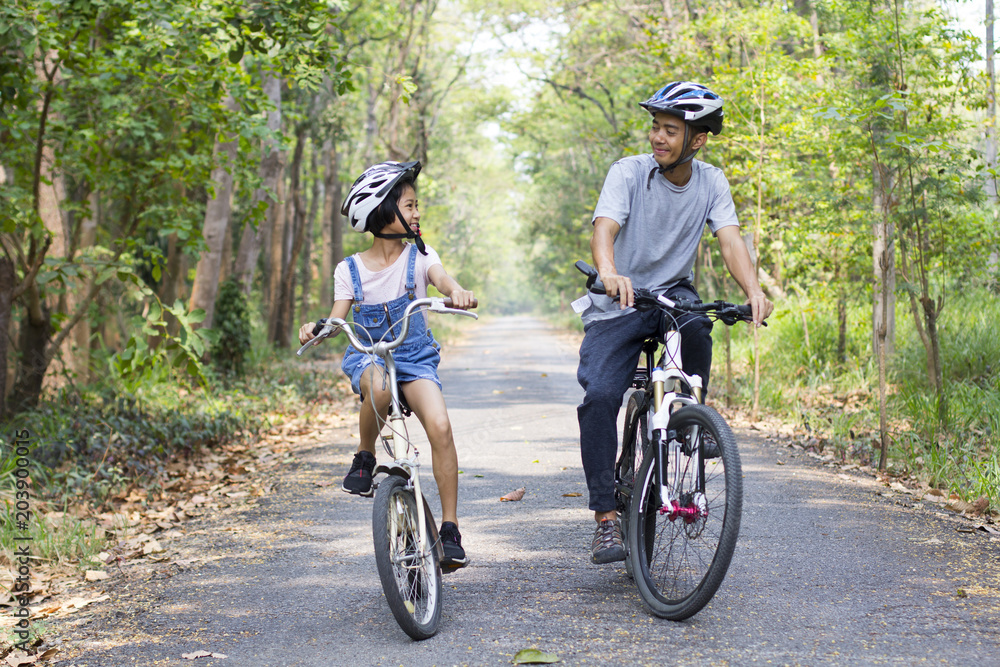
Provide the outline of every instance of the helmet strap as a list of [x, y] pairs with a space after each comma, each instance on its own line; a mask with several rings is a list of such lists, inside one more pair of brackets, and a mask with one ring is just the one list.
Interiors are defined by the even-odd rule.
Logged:
[[[662, 174], [669, 171], [673, 171], [677, 167], [690, 162], [698, 152], [699, 149], [696, 149], [688, 155], [677, 160], [668, 166], [659, 168], [658, 172]], [[688, 122], [684, 122], [684, 131], [683, 148], [685, 152], [689, 146], [689, 139], [693, 141], [693, 136], [690, 135]]]
[[[373, 232], [373, 235], [379, 238], [390, 239], [413, 239], [419, 252], [425, 256], [428, 254], [424, 243], [419, 233], [414, 231], [404, 222], [404, 226], [408, 232], [401, 234], [384, 234], [381, 232]], [[404, 220], [398, 208], [396, 202], [392, 202], [392, 207], [396, 216], [400, 221]]]

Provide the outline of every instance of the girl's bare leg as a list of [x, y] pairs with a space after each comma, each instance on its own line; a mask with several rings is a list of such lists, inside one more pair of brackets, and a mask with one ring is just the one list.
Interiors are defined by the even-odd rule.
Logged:
[[367, 451], [372, 454], [376, 453], [375, 444], [381, 430], [381, 426], [386, 420], [391, 399], [391, 393], [387, 383], [383, 383], [384, 373], [376, 364], [372, 364], [365, 371], [359, 384], [364, 398], [359, 417], [359, 427], [360, 443], [358, 451]]
[[420, 379], [400, 384], [407, 402], [422, 424], [432, 448], [432, 464], [434, 476], [438, 487], [442, 508], [442, 522], [452, 522], [458, 524], [457, 511], [458, 464], [452, 429], [448, 415], [445, 401], [439, 387], [431, 380]]

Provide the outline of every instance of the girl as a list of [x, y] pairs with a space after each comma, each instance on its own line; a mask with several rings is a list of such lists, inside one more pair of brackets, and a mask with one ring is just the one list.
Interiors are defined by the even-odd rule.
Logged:
[[[421, 167], [420, 162], [401, 163], [389, 161], [371, 166], [355, 181], [341, 210], [357, 232], [372, 232], [374, 239], [371, 248], [346, 259], [336, 267], [334, 304], [329, 317], [344, 319], [352, 309], [354, 322], [364, 327], [375, 341], [393, 324], [398, 322], [410, 300], [427, 296], [428, 282], [452, 300], [454, 308], [467, 309], [475, 302], [473, 292], [463, 289], [444, 269], [436, 252], [425, 246], [419, 234], [420, 215], [414, 186]], [[432, 449], [432, 465], [442, 504], [442, 523], [439, 531], [444, 551], [442, 565], [453, 569], [468, 564], [457, 523], [458, 464], [452, 431], [437, 371], [440, 349], [422, 315], [412, 316], [407, 341], [394, 352], [399, 386], [410, 408], [424, 427]], [[381, 359], [373, 359], [348, 346], [341, 368], [350, 377], [353, 391], [361, 396], [360, 445], [342, 487], [347, 493], [372, 496], [372, 472], [375, 466], [375, 444], [388, 412], [391, 396], [389, 388], [383, 384], [384, 370]], [[313, 338], [314, 322], [301, 326], [298, 337], [302, 344]], [[402, 239], [415, 239], [415, 245], [407, 243]]]

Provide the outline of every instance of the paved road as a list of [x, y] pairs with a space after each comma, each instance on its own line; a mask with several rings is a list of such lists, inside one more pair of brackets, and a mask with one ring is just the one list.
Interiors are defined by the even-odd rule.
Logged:
[[[342, 477], [357, 443], [347, 428], [329, 433], [330, 441], [298, 453], [277, 493], [246, 512], [238, 530], [204, 536], [219, 559], [166, 580], [135, 583], [114, 590], [115, 610], [80, 643], [83, 652], [64, 663], [85, 666], [149, 665], [302, 666], [355, 665], [504, 665], [522, 648], [535, 647], [559, 655], [567, 665], [763, 665], [1000, 664], [1000, 544], [984, 533], [958, 533], [959, 523], [930, 509], [910, 508], [879, 495], [873, 483], [805, 462], [748, 432], [739, 431], [746, 486], [743, 528], [730, 574], [712, 603], [694, 618], [677, 624], [647, 615], [623, 567], [590, 565], [587, 550], [592, 531], [578, 451], [575, 407], [582, 396], [575, 380], [576, 346], [534, 319], [519, 316], [478, 323], [463, 344], [446, 351], [442, 374], [457, 439], [461, 469], [460, 522], [473, 565], [445, 578], [445, 606], [439, 635], [422, 643], [413, 642], [398, 629], [384, 602], [371, 553], [370, 501], [314, 485], [319, 480]], [[180, 654], [200, 649], [226, 654], [226, 659], [181, 660]], [[528, 490], [522, 502], [501, 504], [498, 497], [522, 485]]]

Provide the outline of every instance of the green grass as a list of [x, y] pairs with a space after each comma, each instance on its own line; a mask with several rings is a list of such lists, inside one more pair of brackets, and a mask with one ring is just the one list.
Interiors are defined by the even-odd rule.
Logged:
[[[996, 336], [1000, 326], [1000, 299], [985, 289], [970, 289], [949, 299], [939, 321], [949, 422], [938, 423], [938, 399], [928, 379], [925, 353], [906, 303], [898, 304], [896, 350], [889, 369], [890, 394], [888, 404], [892, 446], [890, 454], [892, 469], [910, 474], [934, 486], [947, 489], [970, 501], [985, 495], [994, 509], [1000, 508], [1000, 351]], [[878, 434], [877, 367], [870, 348], [870, 307], [858, 304], [849, 310], [845, 360], [837, 359], [837, 311], [825, 310], [793, 297], [780, 305], [768, 328], [760, 330], [761, 368], [760, 409], [818, 432], [837, 456], [865, 462], [877, 461], [873, 440]], [[734, 373], [732, 404], [749, 408], [753, 397], [753, 346], [746, 327], [738, 324], [731, 332]], [[725, 331], [717, 324], [714, 335], [713, 393], [719, 396], [725, 386]]]

